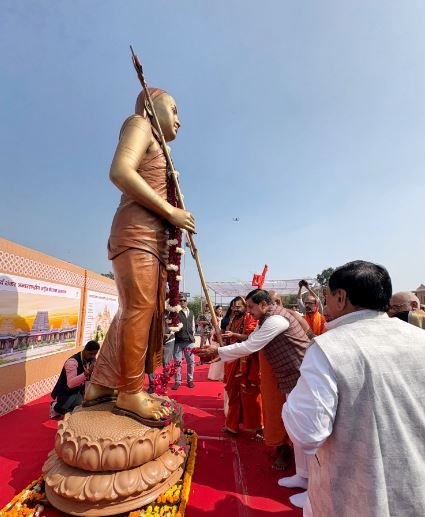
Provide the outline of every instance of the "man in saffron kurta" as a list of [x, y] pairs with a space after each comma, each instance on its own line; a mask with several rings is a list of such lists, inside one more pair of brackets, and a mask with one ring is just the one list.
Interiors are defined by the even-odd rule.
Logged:
[[305, 313], [304, 317], [312, 331], [315, 336], [321, 335], [325, 330], [325, 325], [326, 321], [324, 315], [320, 311], [320, 305], [318, 297], [309, 288], [309, 295], [305, 298], [304, 302], [305, 308]]
[[[239, 426], [242, 422], [244, 429], [254, 431], [261, 434], [262, 424], [262, 413], [260, 387], [259, 362], [258, 354], [256, 353], [248, 356], [225, 364], [225, 389], [228, 395], [229, 406], [225, 421], [225, 431], [235, 434], [239, 433]], [[227, 344], [232, 344], [236, 342], [246, 340], [256, 327], [257, 323], [246, 311], [246, 301], [241, 297], [236, 297], [233, 304], [233, 316], [223, 336]]]
[[313, 297], [309, 296], [304, 301], [306, 312], [304, 317], [310, 327], [312, 331], [315, 336], [321, 335], [325, 330], [325, 317], [319, 311], [319, 305], [317, 301]]
[[[320, 300], [316, 293], [311, 288], [306, 280], [302, 280], [299, 282], [298, 303], [300, 308], [302, 306], [305, 319], [310, 327], [314, 335], [321, 335], [325, 330], [325, 318], [323, 314], [322, 305]], [[304, 300], [302, 300], [301, 293], [303, 286], [307, 289], [308, 293]]]

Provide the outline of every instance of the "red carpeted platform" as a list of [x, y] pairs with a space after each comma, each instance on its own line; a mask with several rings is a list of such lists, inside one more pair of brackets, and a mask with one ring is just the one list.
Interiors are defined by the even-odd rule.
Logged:
[[[185, 517], [207, 517], [211, 516], [255, 517], [284, 515], [290, 517], [301, 517], [302, 511], [292, 507], [287, 498], [298, 491], [281, 488], [276, 483], [282, 474], [271, 469], [272, 451], [262, 444], [254, 441], [248, 433], [242, 433], [236, 438], [226, 436], [220, 431], [223, 425], [223, 383], [209, 381], [207, 377], [208, 365], [195, 368], [195, 389], [189, 389], [183, 383], [178, 391], [169, 391], [170, 395], [183, 405], [186, 427], [196, 430], [199, 436], [198, 452], [189, 505]], [[53, 446], [57, 422], [49, 420], [49, 397], [46, 396], [0, 418], [0, 508], [40, 474], [40, 470], [48, 452]], [[50, 517], [63, 515], [51, 509], [44, 513]]]

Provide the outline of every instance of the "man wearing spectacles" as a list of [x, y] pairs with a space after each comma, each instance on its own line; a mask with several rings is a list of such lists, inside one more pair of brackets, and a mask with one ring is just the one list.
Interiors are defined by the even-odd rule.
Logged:
[[[306, 280], [301, 280], [299, 283], [299, 289], [297, 297], [298, 299], [298, 305], [312, 331], [316, 336], [322, 334], [325, 330], [325, 318], [323, 315], [323, 308], [320, 299], [311, 288]], [[302, 300], [301, 293], [304, 286], [307, 289], [308, 293], [304, 300]]]
[[176, 390], [180, 387], [181, 381], [181, 364], [184, 354], [187, 366], [187, 386], [190, 388], [194, 388], [194, 384], [193, 379], [195, 359], [190, 350], [194, 347], [195, 339], [195, 320], [193, 312], [188, 308], [186, 296], [181, 295], [179, 301], [181, 308], [179, 313], [179, 317], [182, 327], [175, 335], [174, 356], [174, 361], [179, 365], [176, 367], [175, 382], [171, 389]]
[[282, 414], [286, 429], [295, 446], [311, 458], [308, 464], [308, 497], [303, 512], [304, 517], [397, 517], [425, 515], [425, 471], [423, 467], [425, 414], [423, 395], [425, 388], [423, 365], [425, 361], [425, 334], [419, 329], [387, 316], [386, 312], [392, 300], [392, 286], [388, 271], [380, 265], [358, 260], [337, 268], [329, 278], [326, 300], [327, 309], [331, 319], [327, 332], [314, 338], [305, 355], [297, 384], [289, 395]]
[[421, 310], [419, 298], [413, 293], [408, 291], [396, 293], [391, 297], [389, 306], [388, 315], [391, 317], [395, 317], [419, 327], [425, 329], [425, 311]]

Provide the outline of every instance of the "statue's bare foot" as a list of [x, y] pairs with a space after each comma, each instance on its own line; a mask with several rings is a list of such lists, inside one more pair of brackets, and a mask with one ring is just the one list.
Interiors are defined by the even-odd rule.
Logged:
[[103, 402], [107, 402], [116, 399], [116, 391], [112, 388], [107, 387], [96, 384], [90, 383], [86, 390], [85, 394], [85, 398], [83, 404], [84, 407], [92, 406]]
[[146, 425], [157, 426], [165, 426], [174, 409], [170, 404], [159, 398], [153, 398], [147, 392], [142, 391], [134, 394], [123, 392], [119, 392], [116, 404], [112, 411], [116, 414], [128, 416], [137, 420]]
[[167, 396], [160, 395], [155, 393], [151, 393], [150, 395], [149, 393], [150, 398], [155, 402], [160, 403], [163, 405], [169, 406], [175, 404], [175, 400], [171, 399], [171, 403], [170, 400]]

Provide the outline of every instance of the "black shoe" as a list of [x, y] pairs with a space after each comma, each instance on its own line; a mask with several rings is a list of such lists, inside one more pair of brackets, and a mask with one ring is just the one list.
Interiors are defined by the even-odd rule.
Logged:
[[293, 454], [291, 446], [287, 444], [277, 446], [277, 453], [276, 458], [272, 466], [273, 469], [280, 470], [286, 470], [291, 466], [292, 462], [292, 456]]
[[195, 386], [193, 382], [194, 381], [189, 381], [187, 384], [188, 387], [190, 388], [194, 388]]
[[174, 390], [178, 390], [180, 386], [180, 383], [175, 383], [172, 387], [171, 389]]

